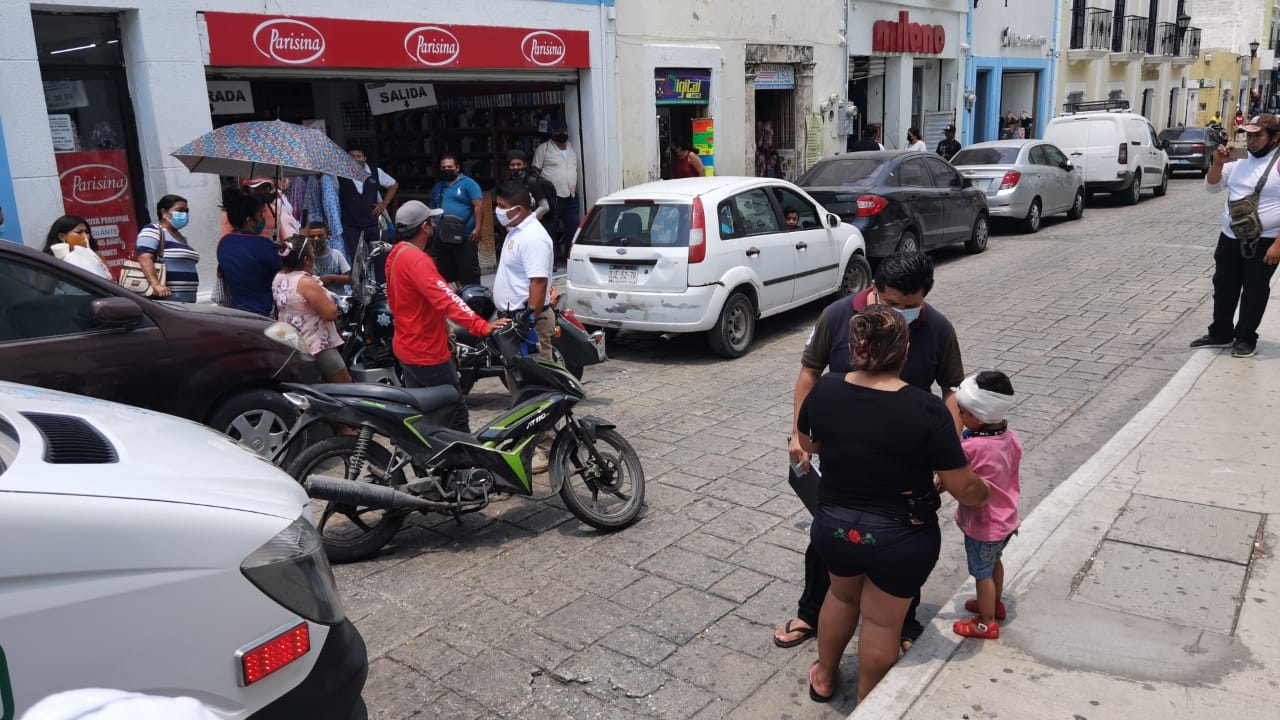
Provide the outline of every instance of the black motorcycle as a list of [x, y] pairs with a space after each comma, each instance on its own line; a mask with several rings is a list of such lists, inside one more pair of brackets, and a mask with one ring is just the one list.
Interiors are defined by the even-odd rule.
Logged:
[[344, 339], [340, 352], [354, 381], [398, 386], [402, 385], [402, 372], [393, 352], [394, 320], [387, 297], [385, 268], [388, 255], [393, 246], [383, 241], [362, 242], [352, 262], [352, 295], [338, 300], [340, 312], [338, 327]]
[[279, 462], [295, 438], [304, 437], [309, 425], [324, 423], [356, 429], [357, 435], [339, 435], [304, 449], [285, 469], [308, 490], [326, 552], [335, 563], [365, 559], [391, 540], [410, 512], [437, 512], [457, 517], [487, 507], [494, 493], [532, 496], [534, 492], [531, 463], [535, 447], [547, 433], [554, 433], [549, 460], [551, 492], [558, 492], [566, 507], [587, 524], [603, 530], [621, 529], [635, 522], [644, 502], [645, 477], [637, 453], [613, 425], [598, 417], [573, 415], [573, 407], [586, 396], [582, 384], [560, 365], [524, 355], [519, 347], [533, 326], [527, 312], [486, 339], [503, 360], [515, 384], [513, 407], [473, 435], [447, 429], [459, 391], [450, 386], [411, 390], [375, 384], [284, 385], [285, 397], [303, 412], [272, 461]]
[[[584, 366], [603, 362], [607, 359], [604, 333], [600, 331], [588, 332], [571, 311], [561, 311], [556, 301], [551, 305], [556, 320], [551, 340], [553, 355], [551, 360], [562, 365], [577, 379], [582, 379]], [[463, 394], [469, 394], [478, 379], [497, 377], [507, 382], [504, 361], [494, 347], [483, 338], [473, 335], [465, 329], [450, 322], [450, 335], [451, 347]], [[476, 315], [491, 319], [498, 316], [491, 289], [480, 285], [470, 285], [458, 289], [458, 294]]]

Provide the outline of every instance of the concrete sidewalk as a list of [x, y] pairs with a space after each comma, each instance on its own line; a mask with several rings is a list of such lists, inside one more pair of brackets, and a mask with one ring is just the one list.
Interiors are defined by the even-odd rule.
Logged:
[[1233, 360], [1229, 350], [1189, 351], [1189, 360], [1152, 402], [1035, 509], [1005, 552], [1008, 615], [997, 641], [962, 640], [951, 632], [952, 621], [966, 617], [962, 602], [973, 595], [972, 579], [946, 604], [920, 642], [849, 718], [1059, 718], [1136, 720], [1140, 718], [1275, 717], [1280, 688], [1280, 576], [1273, 553], [1280, 510], [1280, 312], [1274, 287], [1271, 313], [1264, 319], [1257, 357]]

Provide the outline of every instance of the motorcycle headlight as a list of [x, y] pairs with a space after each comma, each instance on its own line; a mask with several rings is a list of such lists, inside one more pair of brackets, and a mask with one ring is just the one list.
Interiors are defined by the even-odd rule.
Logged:
[[302, 353], [308, 353], [307, 349], [297, 329], [287, 323], [277, 321], [273, 323], [264, 330], [264, 333], [267, 337]]
[[319, 534], [306, 516], [300, 517], [241, 562], [241, 573], [262, 592], [287, 609], [306, 619], [322, 624], [333, 625], [342, 621], [345, 616], [330, 567], [324, 553]]

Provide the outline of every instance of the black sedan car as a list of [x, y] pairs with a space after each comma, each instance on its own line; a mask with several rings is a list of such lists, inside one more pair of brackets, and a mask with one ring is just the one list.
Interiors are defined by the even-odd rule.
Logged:
[[1159, 133], [1159, 138], [1167, 143], [1166, 151], [1171, 172], [1198, 172], [1201, 178], [1206, 176], [1212, 163], [1212, 157], [1215, 149], [1226, 142], [1226, 133], [1216, 128], [1200, 127], [1177, 127], [1165, 129]]
[[989, 217], [986, 193], [976, 188], [949, 163], [935, 154], [909, 151], [868, 151], [839, 155], [819, 162], [801, 177], [798, 184], [826, 208], [860, 229], [864, 236], [868, 257], [877, 258], [903, 251], [931, 249], [962, 242], [970, 253], [981, 253], [988, 245]]

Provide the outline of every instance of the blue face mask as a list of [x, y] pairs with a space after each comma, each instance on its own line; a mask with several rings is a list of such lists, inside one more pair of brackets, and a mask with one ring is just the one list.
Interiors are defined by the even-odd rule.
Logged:
[[912, 308], [891, 308], [905, 319], [908, 324], [910, 324], [916, 320], [920, 315], [922, 307], [916, 307]]
[[176, 212], [171, 213], [171, 219], [170, 219], [172, 226], [176, 229], [181, 229], [188, 225], [189, 220], [189, 216], [187, 212]]

